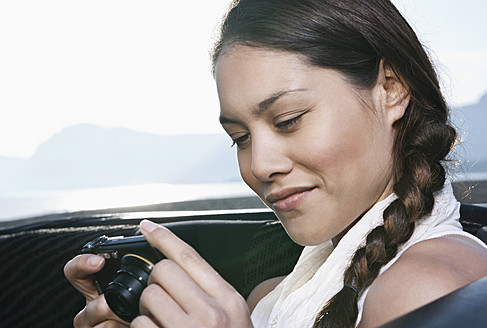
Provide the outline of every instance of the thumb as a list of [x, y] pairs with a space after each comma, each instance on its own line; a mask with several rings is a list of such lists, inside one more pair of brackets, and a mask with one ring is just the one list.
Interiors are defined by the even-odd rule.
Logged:
[[105, 261], [103, 257], [97, 255], [87, 254], [83, 254], [75, 257], [68, 262], [67, 263], [64, 268], [64, 273], [66, 277], [75, 288], [84, 295], [88, 302], [91, 301], [99, 295], [93, 283], [94, 274], [98, 272], [103, 268]]

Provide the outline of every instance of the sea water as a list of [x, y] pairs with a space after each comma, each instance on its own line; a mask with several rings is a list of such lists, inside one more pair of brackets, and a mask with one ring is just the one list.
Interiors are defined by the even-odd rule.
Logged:
[[[12, 220], [37, 216], [69, 212], [96, 210], [114, 208], [151, 205], [195, 200], [254, 196], [253, 192], [242, 182], [231, 182], [229, 183], [205, 184], [165, 184], [159, 183], [112, 187], [84, 189], [35, 191], [9, 192], [0, 192], [0, 221]], [[487, 172], [479, 172], [466, 175], [458, 174], [450, 178], [455, 181], [487, 181]]]
[[194, 200], [238, 197], [242, 197], [254, 195], [252, 191], [242, 182], [233, 182], [229, 183], [209, 184], [144, 184], [125, 186], [88, 189], [8, 192], [0, 192], [0, 221], [12, 220], [36, 216], [69, 212], [149, 205]]

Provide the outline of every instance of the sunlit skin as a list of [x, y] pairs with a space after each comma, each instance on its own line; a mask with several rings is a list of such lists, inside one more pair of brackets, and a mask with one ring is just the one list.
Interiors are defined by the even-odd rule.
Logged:
[[402, 111], [384, 105], [385, 93], [383, 84], [379, 84], [370, 90], [359, 90], [346, 80], [345, 76], [334, 70], [308, 65], [297, 55], [285, 52], [255, 49], [243, 46], [236, 46], [222, 55], [216, 66], [216, 79], [221, 107], [221, 124], [237, 146], [237, 156], [242, 178], [266, 204], [274, 210], [290, 236], [300, 245], [316, 245], [337, 236], [374, 204], [392, 193], [392, 151], [394, 136], [393, 123], [402, 115]]
[[[333, 238], [336, 243], [346, 230], [369, 208], [392, 193], [392, 150], [395, 131], [393, 125], [403, 114], [409, 100], [406, 89], [388, 66], [382, 62], [376, 84], [371, 89], [359, 91], [338, 72], [306, 64], [299, 56], [279, 51], [264, 51], [235, 45], [221, 56], [216, 64], [216, 78], [221, 104], [221, 123], [236, 144], [241, 174], [246, 182], [277, 214], [292, 238], [302, 245], [314, 245]], [[131, 323], [130, 327], [252, 327], [250, 312], [258, 301], [275, 287], [282, 277], [267, 280], [256, 287], [246, 302], [196, 251], [165, 228], [144, 220], [141, 224], [141, 230], [148, 242], [168, 257], [156, 264], [140, 300], [140, 315]], [[487, 258], [484, 247], [462, 236], [446, 236], [421, 242], [408, 249], [386, 272], [375, 279], [366, 298], [360, 328], [376, 327], [438, 298], [487, 274]], [[65, 276], [86, 298], [87, 304], [74, 319], [74, 327], [128, 327], [130, 323], [121, 321], [108, 307], [103, 295], [98, 295], [93, 284], [93, 274], [103, 267], [104, 259], [95, 255], [82, 254], [72, 259], [65, 266]]]

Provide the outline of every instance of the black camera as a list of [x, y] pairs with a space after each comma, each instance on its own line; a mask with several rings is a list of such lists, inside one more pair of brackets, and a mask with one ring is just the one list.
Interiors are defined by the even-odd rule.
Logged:
[[95, 286], [100, 294], [105, 294], [106, 301], [113, 312], [125, 321], [132, 321], [139, 313], [139, 301], [143, 290], [147, 285], [149, 276], [155, 264], [165, 257], [156, 249], [151, 246], [143, 236], [123, 237], [114, 237], [100, 236], [86, 244], [82, 249], [81, 253], [97, 254], [105, 258], [105, 265], [103, 269], [95, 275]]

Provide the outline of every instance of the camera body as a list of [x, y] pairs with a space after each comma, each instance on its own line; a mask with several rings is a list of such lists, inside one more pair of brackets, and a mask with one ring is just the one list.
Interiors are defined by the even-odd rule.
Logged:
[[151, 246], [143, 236], [123, 237], [114, 237], [100, 236], [89, 242], [82, 248], [81, 253], [97, 254], [105, 258], [105, 264], [102, 270], [95, 274], [95, 278], [94, 282], [97, 289], [100, 294], [104, 294], [108, 304], [114, 313], [126, 321], [130, 321], [138, 315], [139, 302], [142, 291], [147, 285], [148, 278], [155, 264], [165, 257], [156, 249]]

